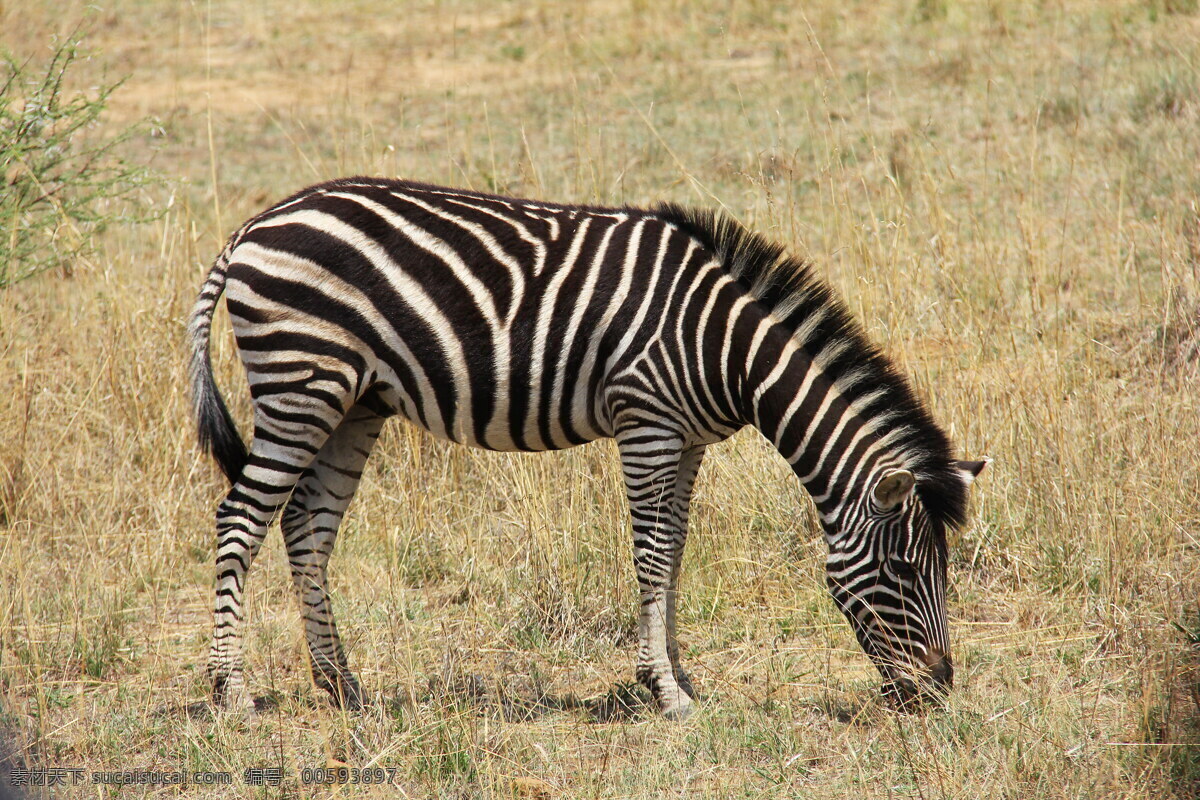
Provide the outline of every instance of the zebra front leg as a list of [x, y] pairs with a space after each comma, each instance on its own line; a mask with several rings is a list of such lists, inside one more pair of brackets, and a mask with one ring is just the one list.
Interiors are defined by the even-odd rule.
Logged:
[[668, 654], [676, 681], [686, 694], [694, 700], [696, 694], [689, 677], [681, 666], [676, 628], [676, 607], [678, 591], [678, 583], [688, 526], [690, 502], [695, 481], [705, 450], [705, 445], [697, 445], [683, 451], [676, 479], [674, 500], [680, 533], [679, 547], [675, 549], [669, 584], [666, 593], [666, 614]]
[[327, 586], [327, 566], [341, 521], [358, 485], [364, 465], [382, 428], [385, 418], [362, 405], [356, 405], [326, 442], [302, 477], [283, 514], [281, 521], [290, 567], [303, 618], [314, 684], [329, 692], [337, 705], [352, 709], [361, 707], [364, 699], [360, 684], [350, 669], [338, 632]]
[[689, 677], [681, 665], [679, 655], [679, 648], [676, 633], [676, 612], [677, 590], [676, 586], [677, 576], [673, 576], [671, 584], [666, 590], [666, 610], [665, 614], [666, 620], [667, 651], [674, 678], [680, 689], [692, 699], [696, 700], [696, 694]]
[[635, 568], [639, 585], [639, 643], [636, 676], [651, 692], [661, 712], [667, 719], [683, 719], [691, 712], [692, 698], [676, 679], [669, 634], [672, 626], [672, 574], [683, 547], [684, 533], [678, 516], [675, 494], [683, 450], [681, 441], [666, 431], [639, 429], [619, 435], [618, 439], [632, 520]]

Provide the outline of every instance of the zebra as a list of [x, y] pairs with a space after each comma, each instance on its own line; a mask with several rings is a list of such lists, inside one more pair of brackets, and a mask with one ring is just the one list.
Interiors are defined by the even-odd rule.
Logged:
[[[680, 662], [676, 631], [676, 597], [692, 492], [705, 448], [752, 424], [781, 452], [814, 501], [828, 547], [827, 586], [890, 693], [908, 702], [946, 691], [953, 676], [946, 617], [947, 528], [964, 524], [969, 486], [987, 462], [955, 460], [949, 440], [903, 375], [869, 339], [831, 287], [805, 262], [723, 214], [662, 203], [649, 209], [555, 204], [399, 180], [356, 177], [311, 186], [253, 217], [232, 235], [209, 272], [189, 320], [190, 373], [199, 440], [233, 485], [218, 508], [213, 638], [207, 665], [217, 708], [253, 709], [242, 668], [243, 595], [247, 573], [274, 517], [279, 516], [296, 593], [301, 603], [313, 681], [343, 707], [358, 708], [366, 698], [340, 642], [325, 579], [338, 528], [386, 418], [399, 416], [448, 441], [501, 451], [554, 451], [605, 437], [616, 439], [626, 489], [640, 602], [636, 674], [666, 718], [682, 719], [694, 708], [695, 691]], [[253, 441], [247, 450], [213, 378], [208, 346], [213, 314], [223, 292], [253, 404]]]

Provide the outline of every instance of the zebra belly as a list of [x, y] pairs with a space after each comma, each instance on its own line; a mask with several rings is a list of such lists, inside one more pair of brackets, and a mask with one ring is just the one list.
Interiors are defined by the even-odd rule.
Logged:
[[[604, 426], [599, 429], [570, 419], [586, 419], [586, 415], [564, 415], [551, 410], [560, 407], [563, 397], [570, 397], [575, 391], [575, 381], [564, 381], [565, 385], [519, 386], [506, 385], [492, 373], [492, 379], [481, 384], [474, 380], [454, 380], [436, 387], [427, 380], [414, 381], [420, 387], [415, 392], [407, 388], [412, 381], [400, 379], [403, 372], [413, 373], [412, 365], [408, 363], [399, 368], [394, 365], [379, 365], [372, 387], [380, 402], [391, 411], [438, 438], [486, 450], [539, 452], [561, 450], [611, 435]], [[593, 398], [588, 398], [587, 408], [594, 408]]]

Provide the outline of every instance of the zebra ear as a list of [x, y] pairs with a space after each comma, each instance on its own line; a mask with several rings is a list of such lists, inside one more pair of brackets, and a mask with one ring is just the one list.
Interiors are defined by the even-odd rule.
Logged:
[[985, 457], [983, 460], [973, 461], [967, 461], [961, 460], [954, 462], [960, 473], [965, 484], [969, 487], [993, 459]]
[[901, 469], [887, 471], [880, 479], [873, 490], [873, 497], [876, 504], [882, 510], [892, 509], [904, 501], [912, 492], [915, 485], [915, 477], [910, 471]]

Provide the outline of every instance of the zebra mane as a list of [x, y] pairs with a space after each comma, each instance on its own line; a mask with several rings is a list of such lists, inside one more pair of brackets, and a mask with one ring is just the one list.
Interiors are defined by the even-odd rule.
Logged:
[[663, 204], [654, 209], [655, 215], [685, 232], [714, 253], [724, 269], [788, 328], [850, 403], [873, 394], [859, 409], [859, 416], [882, 421], [893, 437], [892, 448], [904, 456], [906, 465], [917, 477], [917, 493], [930, 517], [944, 525], [961, 526], [966, 519], [967, 487], [953, 458], [951, 442], [900, 370], [869, 338], [838, 295], [805, 261], [789, 255], [783, 247], [748, 229], [727, 216], [713, 211]]

